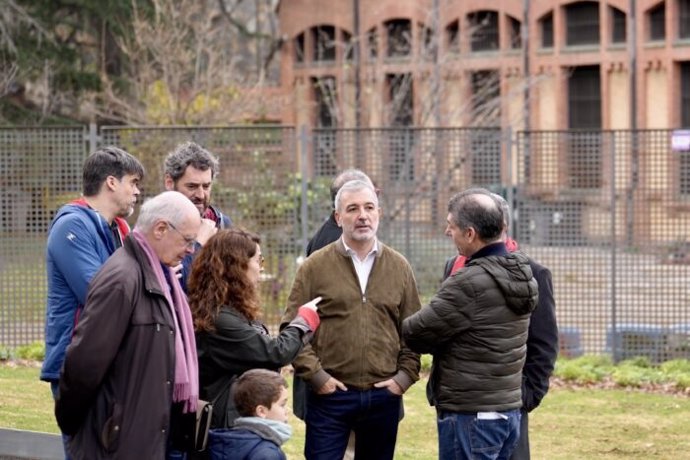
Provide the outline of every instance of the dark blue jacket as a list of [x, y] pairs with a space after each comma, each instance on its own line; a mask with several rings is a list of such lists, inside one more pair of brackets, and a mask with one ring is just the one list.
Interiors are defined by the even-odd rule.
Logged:
[[46, 381], [58, 380], [66, 349], [70, 342], [75, 322], [75, 312], [84, 305], [88, 286], [92, 278], [115, 250], [116, 246], [109, 225], [106, 220], [95, 211], [85, 206], [68, 204], [58, 210], [49, 230], [46, 253], [46, 265], [48, 286], [45, 331], [45, 355], [40, 378]]
[[[191, 274], [192, 264], [197, 252], [200, 250], [201, 246], [199, 243], [195, 243], [195, 249], [194, 253], [186, 255], [182, 262], [183, 267], [181, 273], [180, 283], [185, 293], [187, 292], [187, 281], [190, 274]], [[212, 209], [216, 216], [216, 227], [220, 229], [226, 229], [232, 227], [232, 221], [229, 216], [222, 213], [218, 208], [211, 206]]]
[[207, 448], [210, 460], [286, 460], [286, 456], [279, 447], [277, 437], [270, 428], [254, 424], [243, 424], [242, 426], [228, 429], [211, 430], [209, 434], [208, 448]]

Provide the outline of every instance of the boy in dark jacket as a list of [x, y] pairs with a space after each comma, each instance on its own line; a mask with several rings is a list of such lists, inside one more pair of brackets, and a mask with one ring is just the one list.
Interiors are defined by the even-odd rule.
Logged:
[[235, 383], [232, 390], [235, 404], [240, 417], [236, 420], [232, 429], [210, 430], [208, 451], [212, 460], [287, 460], [280, 446], [290, 438], [292, 431], [287, 422], [287, 404], [288, 394], [286, 381], [279, 373], [264, 369], [252, 369], [242, 374]]

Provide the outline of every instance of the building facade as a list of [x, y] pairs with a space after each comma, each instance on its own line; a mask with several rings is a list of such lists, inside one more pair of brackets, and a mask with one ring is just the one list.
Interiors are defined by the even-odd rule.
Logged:
[[[383, 171], [383, 178], [396, 185], [407, 182], [449, 191], [475, 185], [494, 187], [518, 186], [522, 204], [526, 238], [555, 243], [572, 239], [559, 235], [559, 228], [574, 229], [584, 242], [608, 241], [612, 231], [619, 241], [634, 244], [687, 239], [667, 229], [690, 227], [690, 153], [671, 150], [672, 129], [690, 128], [690, 0], [614, 0], [600, 1], [494, 0], [353, 0], [349, 1], [283, 0], [279, 7], [279, 22], [285, 41], [281, 59], [282, 89], [287, 93], [281, 121], [314, 128], [314, 174], [327, 175], [336, 169], [328, 160], [341, 154], [344, 136], [334, 140], [317, 128], [389, 129], [386, 142], [369, 139], [352, 149], [366, 158], [359, 166], [372, 171]], [[404, 128], [409, 127], [493, 128], [498, 132], [520, 133], [507, 143], [505, 135], [488, 136], [444, 134], [409, 140]], [[423, 212], [425, 218], [443, 213], [444, 196]]]
[[281, 84], [291, 97], [282, 114], [283, 122], [316, 126], [346, 128], [412, 125], [421, 126], [510, 126], [516, 129], [637, 129], [690, 127], [690, 0], [619, 0], [597, 1], [497, 0], [489, 4], [481, 0], [359, 0], [328, 2], [316, 0], [283, 0], [279, 7], [279, 24], [286, 43], [281, 59]]

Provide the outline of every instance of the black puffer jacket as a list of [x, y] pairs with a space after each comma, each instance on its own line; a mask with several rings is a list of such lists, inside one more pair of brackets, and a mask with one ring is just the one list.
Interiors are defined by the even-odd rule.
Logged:
[[538, 288], [526, 256], [517, 252], [501, 256], [491, 255], [470, 260], [465, 267], [446, 280], [428, 306], [403, 322], [403, 336], [408, 346], [416, 352], [434, 354], [433, 367], [428, 389], [430, 403], [440, 410], [456, 412], [503, 411], [521, 407], [521, 372], [525, 358], [527, 333], [530, 314], [537, 304]]

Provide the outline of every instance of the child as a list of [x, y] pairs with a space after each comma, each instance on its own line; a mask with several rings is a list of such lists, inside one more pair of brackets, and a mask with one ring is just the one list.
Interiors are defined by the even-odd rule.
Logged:
[[236, 408], [240, 416], [234, 423], [233, 428], [229, 430], [210, 430], [208, 450], [211, 460], [249, 460], [253, 459], [272, 460], [287, 460], [280, 446], [289, 439], [292, 433], [291, 427], [287, 423], [287, 402], [288, 394], [286, 381], [279, 373], [264, 369], [252, 369], [242, 374], [233, 385], [233, 396]]

